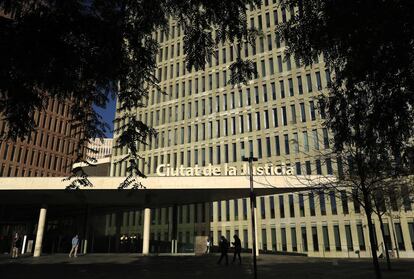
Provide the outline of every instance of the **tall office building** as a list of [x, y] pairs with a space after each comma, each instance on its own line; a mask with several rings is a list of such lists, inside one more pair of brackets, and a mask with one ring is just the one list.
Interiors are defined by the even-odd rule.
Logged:
[[[284, 55], [285, 45], [274, 33], [276, 25], [289, 19], [293, 10], [281, 9], [275, 1], [264, 1], [260, 8], [248, 11], [248, 24], [262, 31], [264, 35], [257, 38], [255, 46], [246, 46], [242, 51], [242, 57], [254, 60], [259, 75], [246, 85], [234, 88], [227, 84], [230, 74], [229, 67], [236, 57], [235, 46], [227, 43], [219, 46], [203, 71], [186, 71], [183, 47], [183, 33], [173, 20], [168, 33], [159, 32], [154, 35], [161, 45], [157, 61], [158, 65], [157, 74], [161, 86], [169, 95], [164, 95], [154, 90], [150, 94], [147, 107], [136, 111], [138, 118], [159, 131], [159, 136], [151, 141], [148, 146], [140, 144], [139, 151], [146, 160], [141, 162], [141, 168], [147, 176], [155, 176], [159, 164], [168, 164], [173, 168], [182, 165], [186, 167], [211, 165], [218, 166], [228, 165], [239, 167], [243, 166], [242, 155], [251, 153], [258, 158], [258, 165], [270, 164], [292, 166], [297, 175], [334, 175], [337, 169], [332, 159], [322, 155], [330, 149], [329, 132], [322, 124], [323, 112], [318, 111], [317, 98], [330, 82], [330, 73], [325, 67], [322, 56], [312, 67], [302, 67], [291, 57]], [[305, 192], [270, 196], [257, 198], [258, 208], [257, 233], [260, 250], [268, 250], [305, 253], [312, 256], [350, 257], [370, 256], [368, 233], [365, 218], [359, 207], [352, 203], [344, 193], [309, 193]], [[216, 245], [221, 234], [229, 238], [236, 234], [240, 236], [244, 248], [252, 248], [252, 232], [250, 218], [249, 198], [236, 200], [215, 202], [208, 205], [179, 205], [178, 219], [179, 243], [194, 243], [194, 236], [207, 228]], [[395, 248], [399, 248], [399, 255], [403, 257], [414, 256], [414, 215], [409, 204], [397, 219], [386, 218], [386, 241]], [[169, 241], [168, 220], [171, 216], [171, 209], [153, 209], [152, 240]], [[125, 215], [120, 223], [123, 235], [139, 234], [141, 229], [140, 221], [142, 212], [133, 210]], [[111, 176], [125, 176], [127, 164], [118, 161], [128, 150], [114, 149], [111, 168]], [[114, 216], [107, 216], [107, 234], [114, 233]], [[381, 251], [382, 243], [378, 220], [376, 220], [377, 241]]]
[[[75, 155], [73, 151], [77, 143], [78, 135], [74, 135], [71, 128], [69, 108], [67, 104], [60, 102], [56, 99], [50, 99], [44, 111], [36, 111], [34, 118], [39, 127], [31, 135], [30, 139], [13, 141], [2, 141], [0, 144], [0, 176], [11, 177], [16, 177], [20, 176], [25, 177], [65, 176], [69, 174]], [[0, 121], [0, 133], [2, 136], [7, 128], [5, 121]]]

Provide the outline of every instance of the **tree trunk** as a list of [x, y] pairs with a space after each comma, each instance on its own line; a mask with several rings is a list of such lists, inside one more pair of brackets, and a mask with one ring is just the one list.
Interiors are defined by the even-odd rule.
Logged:
[[366, 213], [369, 232], [369, 237], [371, 249], [372, 257], [376, 278], [377, 279], [381, 279], [381, 274], [377, 253], [376, 245], [374, 235], [375, 232], [373, 227], [372, 218], [372, 206], [371, 201], [366, 191], [363, 191], [365, 207], [365, 211]]
[[385, 249], [385, 254], [387, 262], [387, 269], [390, 270], [392, 269], [389, 254], [388, 252], [390, 247], [388, 247], [387, 240], [386, 242], [385, 235], [384, 224], [382, 218], [381, 219], [381, 214], [378, 212], [377, 214], [379, 218], [381, 230], [383, 241]]

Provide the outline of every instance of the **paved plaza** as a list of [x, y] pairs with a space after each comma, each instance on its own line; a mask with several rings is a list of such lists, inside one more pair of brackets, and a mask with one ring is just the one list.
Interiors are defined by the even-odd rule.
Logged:
[[[134, 254], [97, 254], [68, 258], [67, 255], [58, 254], [36, 258], [28, 257], [12, 260], [4, 255], [0, 256], [0, 278], [5, 279], [25, 278], [58, 279], [74, 278], [79, 279], [105, 279], [114, 278], [127, 279], [132, 278], [136, 279], [173, 278], [206, 278], [210, 279], [229, 278], [252, 278], [252, 262], [248, 254], [244, 254], [242, 265], [232, 264], [230, 259], [229, 266], [217, 265], [218, 255], [200, 256], [154, 256], [144, 257]], [[258, 278], [308, 279], [339, 279], [343, 278], [362, 279], [374, 278], [370, 259], [330, 259], [310, 258], [302, 256], [260, 255], [258, 263]], [[383, 278], [407, 279], [414, 278], [414, 260], [393, 260], [394, 271], [385, 271], [385, 262], [381, 262], [383, 273]]]

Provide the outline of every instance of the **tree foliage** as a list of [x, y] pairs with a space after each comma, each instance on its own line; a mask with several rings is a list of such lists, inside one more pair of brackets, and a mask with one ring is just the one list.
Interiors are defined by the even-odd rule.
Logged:
[[302, 62], [305, 66], [311, 66], [321, 55], [325, 61], [326, 66], [334, 76], [328, 90], [321, 94], [321, 109], [326, 111], [326, 125], [333, 133], [334, 151], [342, 161], [347, 161], [348, 171], [341, 178], [342, 186], [351, 185], [361, 193], [361, 202], [366, 212], [376, 274], [380, 278], [380, 272], [376, 254], [371, 216], [373, 212], [372, 200], [378, 192], [384, 193], [382, 185], [388, 179], [413, 173], [414, 93], [414, 20], [412, 16], [414, 11], [414, 2], [402, 0], [280, 0], [282, 8], [295, 11], [290, 20], [278, 26], [276, 31], [286, 43], [286, 52]]
[[[42, 110], [48, 97], [58, 98], [62, 102], [70, 100], [73, 121], [83, 139], [78, 147], [78, 161], [83, 161], [85, 145], [89, 138], [102, 137], [107, 127], [92, 106], [105, 107], [111, 94], [115, 94], [119, 105], [118, 109], [123, 112], [118, 120], [123, 123], [116, 132], [121, 133], [117, 145], [128, 148], [129, 156], [123, 159], [129, 161], [129, 172], [131, 176], [144, 174], [138, 169], [139, 156], [136, 148], [137, 142], [146, 143], [148, 137], [154, 136], [157, 132], [137, 119], [133, 109], [145, 106], [149, 91], [154, 88], [160, 93], [159, 81], [155, 75], [156, 65], [159, 44], [153, 35], [158, 30], [168, 31], [169, 20], [175, 20], [184, 33], [184, 52], [186, 56], [186, 66], [188, 70], [201, 70], [219, 43], [232, 42], [240, 46], [252, 41], [258, 31], [247, 28], [246, 17], [247, 5], [255, 6], [260, 4], [260, 0], [223, 1], [219, 0], [80, 0], [59, 1], [53, 0], [0, 0], [0, 9], [6, 16], [0, 16], [0, 77], [0, 92], [2, 97], [0, 101], [0, 113], [8, 125], [7, 138], [22, 138], [38, 127], [32, 116], [36, 110]], [[238, 61], [232, 65], [232, 83], [245, 82], [255, 74], [251, 61]]]

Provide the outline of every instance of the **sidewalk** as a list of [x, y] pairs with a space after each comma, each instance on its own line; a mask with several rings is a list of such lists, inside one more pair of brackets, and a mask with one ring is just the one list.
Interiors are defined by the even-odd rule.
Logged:
[[[215, 264], [219, 256], [214, 254], [206, 256], [151, 256], [145, 257], [134, 254], [91, 254], [70, 259], [66, 254], [44, 255], [39, 258], [26, 257], [15, 260], [0, 256], [0, 274], [2, 279], [16, 278], [63, 279], [69, 278], [84, 279], [107, 279], [111, 278], [132, 279], [163, 278], [168, 279], [196, 278], [204, 279], [235, 278], [240, 279], [253, 278], [250, 254], [244, 254], [242, 258], [244, 264], [240, 265], [231, 263], [232, 255], [229, 255], [229, 266]], [[309, 279], [343, 279], [347, 278], [358, 279], [365, 279], [374, 278], [370, 259], [327, 259], [292, 256], [266, 255], [260, 255], [258, 263], [258, 278]], [[385, 271], [385, 263], [381, 262], [384, 279], [404, 279], [413, 278], [414, 270], [414, 260], [393, 260], [394, 272]]]

